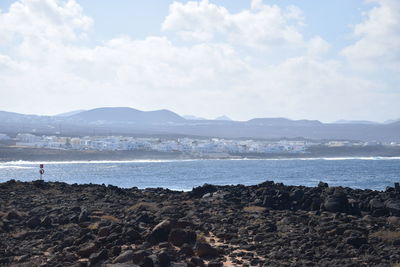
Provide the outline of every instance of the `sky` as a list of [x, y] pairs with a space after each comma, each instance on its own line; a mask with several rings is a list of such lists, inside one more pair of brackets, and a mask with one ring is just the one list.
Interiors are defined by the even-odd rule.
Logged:
[[284, 117], [292, 119], [314, 119], [326, 122], [341, 120], [369, 120], [382, 122], [400, 117], [400, 0], [340, 0], [330, 1], [308, 0], [263, 0], [241, 1], [221, 0], [181, 1], [155, 0], [151, 1], [103, 0], [0, 0], [0, 110], [31, 114], [52, 115], [73, 110], [112, 106], [126, 106], [142, 110], [169, 109], [179, 114], [211, 118], [226, 115], [235, 120], [246, 120], [259, 117]]

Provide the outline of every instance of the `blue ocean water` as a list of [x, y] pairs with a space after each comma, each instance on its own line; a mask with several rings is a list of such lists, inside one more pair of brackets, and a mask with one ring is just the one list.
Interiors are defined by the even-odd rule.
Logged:
[[236, 184], [253, 185], [268, 180], [279, 182], [289, 185], [295, 185], [316, 186], [320, 180], [326, 182], [333, 186], [343, 186], [357, 188], [383, 190], [388, 186], [393, 186], [394, 182], [400, 182], [400, 158], [339, 158], [335, 159], [283, 159], [275, 160], [271, 159], [255, 160], [171, 160], [105, 161], [46, 162], [0, 162], [0, 183], [12, 179], [23, 181], [35, 180], [39, 178], [39, 163], [44, 163], [46, 172], [43, 177], [45, 181], [60, 181], [68, 183], [81, 183], [110, 184], [126, 188], [133, 187], [145, 188], [152, 187], [162, 187], [177, 190], [189, 190], [196, 186], [208, 183], [219, 185]]

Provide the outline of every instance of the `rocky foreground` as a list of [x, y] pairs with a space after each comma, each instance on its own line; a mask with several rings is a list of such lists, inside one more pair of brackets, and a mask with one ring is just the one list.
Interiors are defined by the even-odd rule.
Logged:
[[146, 266], [368, 266], [395, 266], [400, 263], [400, 187], [388, 188], [385, 192], [333, 187], [321, 182], [318, 187], [285, 186], [271, 182], [267, 182], [254, 186], [221, 186], [205, 185], [188, 192], [179, 192], [162, 189], [122, 189], [114, 186], [94, 185], [81, 185], [38, 181], [30, 182], [12, 181], [0, 184], [0, 265], [10, 266], [107, 266], [111, 267]]

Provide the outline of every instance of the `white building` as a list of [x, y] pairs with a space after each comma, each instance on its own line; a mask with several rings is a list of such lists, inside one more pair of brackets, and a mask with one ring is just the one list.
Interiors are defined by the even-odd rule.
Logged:
[[8, 135], [0, 133], [0, 141], [3, 140], [10, 140], [11, 139]]

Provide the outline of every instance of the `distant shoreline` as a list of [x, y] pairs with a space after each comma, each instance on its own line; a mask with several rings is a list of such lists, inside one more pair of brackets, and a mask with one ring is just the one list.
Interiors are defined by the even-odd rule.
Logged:
[[356, 148], [352, 147], [337, 147], [333, 148], [325, 147], [314, 147], [310, 149], [305, 153], [253, 153], [231, 154], [205, 154], [201, 155], [189, 154], [178, 152], [137, 151], [91, 151], [65, 150], [38, 148], [15, 147], [3, 146], [0, 149], [0, 162], [21, 161], [113, 161], [136, 160], [178, 160], [201, 159], [308, 159], [331, 158], [383, 157], [386, 158], [400, 157], [400, 147], [396, 147], [390, 148], [381, 146]]

